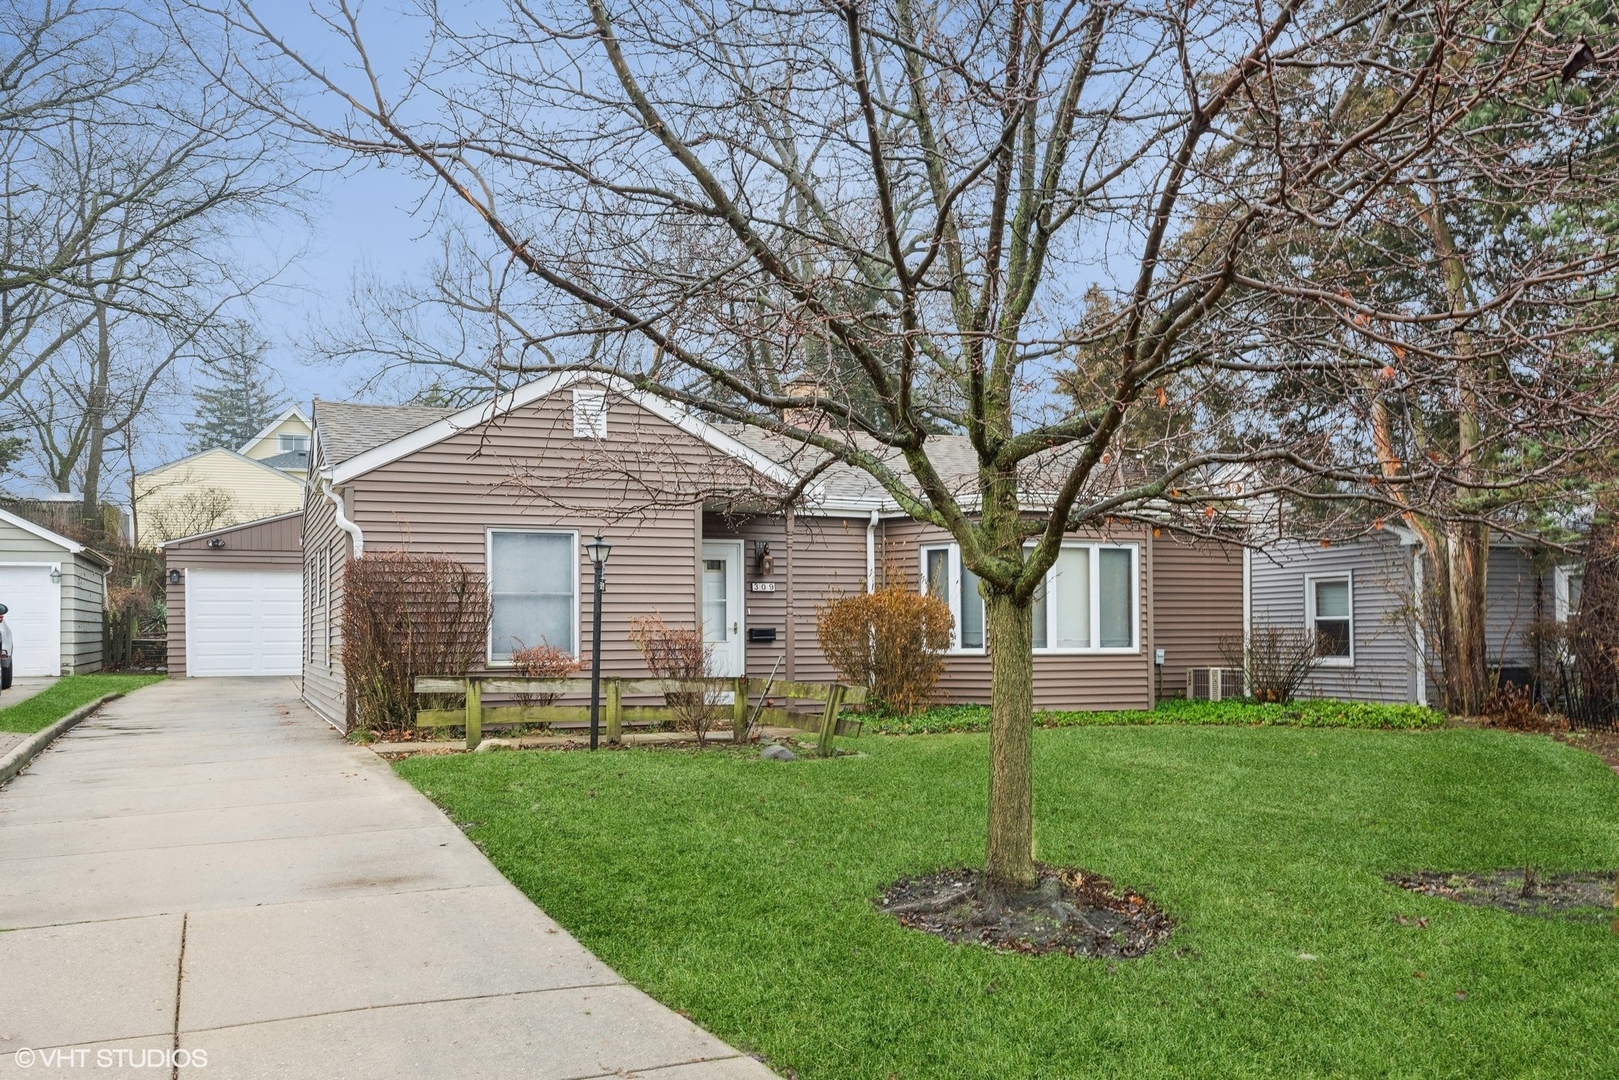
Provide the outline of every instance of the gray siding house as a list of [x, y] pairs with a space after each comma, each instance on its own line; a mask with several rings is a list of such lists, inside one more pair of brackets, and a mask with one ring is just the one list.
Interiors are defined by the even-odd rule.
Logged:
[[103, 618], [108, 560], [80, 543], [12, 513], [0, 509], [0, 602], [8, 606], [6, 621], [13, 631], [15, 653], [13, 665], [15, 677], [90, 673], [102, 667]]
[[[1335, 645], [1307, 680], [1302, 691], [1306, 696], [1389, 703], [1428, 703], [1435, 699], [1421, 634], [1413, 615], [1421, 579], [1415, 535], [1394, 527], [1372, 536], [1332, 546], [1283, 540], [1248, 553], [1246, 576], [1250, 627], [1268, 624], [1295, 627], [1313, 626]], [[1535, 623], [1561, 616], [1566, 609], [1555, 604], [1559, 589], [1567, 590], [1570, 576], [1566, 570], [1544, 569], [1531, 551], [1520, 544], [1501, 542], [1492, 546], [1487, 575], [1486, 644], [1491, 667], [1526, 673], [1536, 662], [1525, 634]]]

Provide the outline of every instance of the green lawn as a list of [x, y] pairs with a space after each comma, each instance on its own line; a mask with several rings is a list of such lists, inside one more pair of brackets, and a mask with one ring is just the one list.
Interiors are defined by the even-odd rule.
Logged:
[[[78, 708], [108, 693], [126, 693], [162, 679], [162, 675], [126, 675], [92, 674], [62, 677], [42, 692], [14, 706], [0, 708], [0, 732], [36, 733]], [[15, 691], [0, 693], [1, 707]]]
[[[779, 764], [721, 751], [514, 752], [408, 759], [398, 771], [448, 809], [505, 874], [626, 978], [724, 1038], [807, 1080], [1234, 1076], [1619, 1076], [1619, 941], [1604, 924], [1539, 920], [1407, 894], [1382, 882], [1384, 872], [1423, 868], [1603, 869], [1619, 865], [1619, 780], [1597, 758], [1544, 738], [1468, 729], [1412, 732], [1154, 726], [1063, 729], [1035, 733], [1039, 857], [1102, 871], [1156, 899], [1179, 925], [1168, 945], [1144, 960], [1119, 962], [1002, 955], [909, 932], [874, 911], [871, 900], [893, 877], [982, 859], [987, 747], [982, 734], [845, 740], [865, 755]], [[1427, 916], [1427, 928], [1396, 923], [1394, 915]]]

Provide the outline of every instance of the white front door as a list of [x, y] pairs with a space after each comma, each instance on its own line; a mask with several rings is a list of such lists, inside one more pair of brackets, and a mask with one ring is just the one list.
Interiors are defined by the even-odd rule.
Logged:
[[295, 675], [301, 671], [302, 593], [302, 572], [207, 569], [193, 567], [186, 570], [186, 673], [192, 677]]
[[61, 583], [51, 581], [51, 574], [60, 568], [55, 564], [0, 564], [0, 602], [8, 607], [4, 623], [11, 628], [13, 640], [13, 673], [14, 677], [33, 676], [59, 676], [62, 672]]
[[742, 600], [743, 578], [742, 568], [743, 548], [741, 541], [709, 541], [702, 544], [701, 578], [702, 623], [705, 639], [712, 647], [714, 675], [721, 677], [735, 677], [745, 674], [745, 633], [743, 623], [744, 606]]

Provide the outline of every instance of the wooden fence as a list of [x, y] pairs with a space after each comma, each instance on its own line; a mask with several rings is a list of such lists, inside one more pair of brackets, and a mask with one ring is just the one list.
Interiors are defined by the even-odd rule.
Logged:
[[[741, 677], [691, 680], [629, 679], [605, 676], [601, 681], [601, 722], [607, 742], [620, 743], [625, 725], [665, 724], [675, 718], [669, 705], [625, 705], [624, 697], [678, 693], [730, 694], [731, 701], [717, 707], [729, 709], [733, 738], [741, 742], [752, 722], [818, 731], [820, 754], [831, 754], [833, 735], [857, 730], [856, 724], [839, 719], [842, 707], [865, 702], [866, 689], [837, 683], [813, 683]], [[586, 705], [482, 705], [484, 695], [556, 696], [590, 694], [591, 681], [579, 678], [537, 678], [487, 674], [460, 678], [418, 677], [413, 685], [416, 694], [463, 695], [466, 703], [462, 709], [420, 710], [415, 712], [416, 727], [465, 727], [468, 750], [480, 744], [484, 726], [535, 723], [576, 725], [589, 722], [590, 708]], [[819, 717], [807, 717], [787, 707], [794, 701], [822, 702]]]

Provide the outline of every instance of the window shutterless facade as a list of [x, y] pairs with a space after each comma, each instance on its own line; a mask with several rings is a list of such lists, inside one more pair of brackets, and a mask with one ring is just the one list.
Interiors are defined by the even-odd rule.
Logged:
[[543, 644], [578, 655], [576, 632], [578, 624], [579, 541], [577, 532], [504, 529], [489, 529], [486, 534], [487, 569], [492, 611], [488, 657], [490, 664], [509, 663], [514, 650]]
[[[1071, 541], [1064, 543], [1057, 559], [1034, 597], [1032, 617], [1035, 653], [1039, 654], [1124, 653], [1137, 650], [1139, 642], [1139, 546]], [[951, 543], [922, 547], [921, 577], [923, 590], [949, 603], [956, 620], [955, 652], [976, 652], [984, 649], [984, 612], [977, 576], [961, 564], [959, 547]]]
[[1353, 647], [1353, 596], [1352, 577], [1347, 574], [1310, 576], [1305, 579], [1306, 605], [1306, 623], [1318, 636], [1321, 664], [1333, 666], [1352, 666], [1354, 658]]

